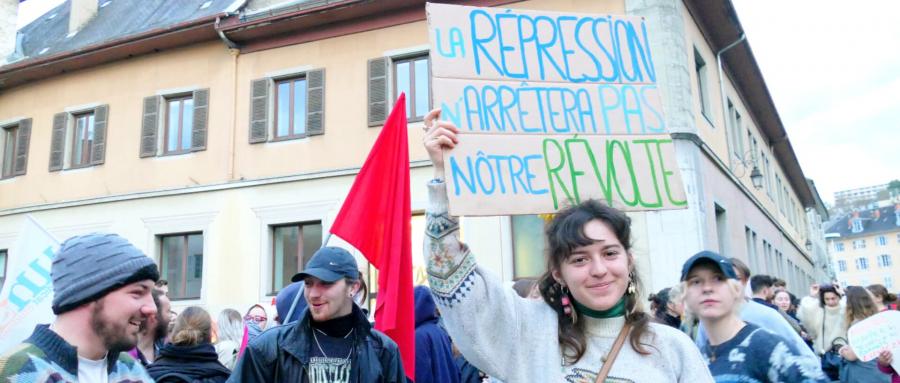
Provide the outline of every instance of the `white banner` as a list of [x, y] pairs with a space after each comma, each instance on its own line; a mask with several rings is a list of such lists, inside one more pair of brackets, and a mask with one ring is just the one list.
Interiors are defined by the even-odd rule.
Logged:
[[16, 243], [8, 254], [6, 279], [0, 291], [0, 354], [24, 340], [32, 333], [36, 324], [53, 322], [54, 317], [51, 307], [53, 296], [52, 280], [50, 275], [52, 260], [60, 243], [29, 216], [26, 216], [24, 224]]

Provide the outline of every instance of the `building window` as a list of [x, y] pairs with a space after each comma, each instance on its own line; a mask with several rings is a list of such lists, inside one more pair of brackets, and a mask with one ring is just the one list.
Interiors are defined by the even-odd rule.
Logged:
[[850, 230], [854, 233], [859, 233], [863, 231], [863, 223], [861, 219], [857, 218], [853, 218], [852, 221], [852, 230]]
[[71, 153], [71, 167], [81, 167], [91, 165], [91, 157], [94, 139], [95, 125], [95, 116], [93, 112], [90, 112], [82, 114], [74, 115], [74, 128]]
[[837, 263], [838, 267], [838, 271], [842, 272], [846, 272], [847, 270], [847, 265], [845, 260], [838, 260]]
[[304, 137], [306, 133], [306, 111], [307, 83], [305, 77], [287, 79], [275, 81], [275, 123], [274, 140], [280, 140]]
[[140, 158], [160, 155], [171, 155], [206, 150], [209, 101], [209, 89], [201, 89], [186, 93], [182, 93], [163, 96], [152, 96], [144, 98], [142, 125], [141, 129]]
[[94, 108], [81, 110], [76, 112], [62, 112], [54, 114], [52, 127], [49, 168], [51, 172], [67, 169], [88, 167], [103, 164], [105, 159], [106, 135], [109, 109], [108, 105], [101, 105]]
[[889, 290], [893, 289], [893, 281], [892, 276], [884, 276], [883, 280], [884, 282], [884, 286]]
[[841, 252], [845, 251], [844, 245], [845, 244], [841, 242], [837, 242], [833, 245], [835, 246], [835, 251], [837, 252]]
[[269, 293], [273, 295], [291, 283], [291, 277], [302, 270], [307, 262], [322, 245], [323, 232], [321, 222], [312, 222], [296, 223], [285, 225], [272, 226], [272, 242], [273, 246], [272, 257], [272, 282]]
[[694, 51], [695, 69], [695, 75], [697, 79], [698, 94], [699, 98], [701, 112], [707, 120], [711, 122], [710, 113], [709, 97], [707, 87], [707, 66], [700, 53], [695, 47]]
[[513, 279], [517, 279], [525, 277], [539, 277], [545, 270], [544, 253], [546, 246], [546, 242], [544, 232], [544, 221], [538, 215], [517, 215], [511, 217], [514, 262], [514, 272]]
[[[900, 234], [899, 232], [896, 236], [897, 238], [897, 242], [900, 243]], [[899, 224], [898, 226], [900, 226]]]
[[757, 242], [757, 237], [756, 233], [752, 231], [749, 227], [745, 227], [745, 238], [746, 250], [750, 265], [751, 270], [760, 270], [756, 244]]
[[406, 94], [406, 103], [407, 117], [408, 121], [421, 121], [431, 108], [429, 56], [426, 54], [418, 56], [393, 60], [393, 76], [394, 80], [393, 87], [394, 91], [393, 95], [395, 99], [402, 92]]
[[881, 246], [885, 246], [887, 245], [887, 241], [886, 237], [882, 235], [883, 236], [878, 236], [876, 239], [876, 245]]
[[203, 262], [203, 233], [187, 233], [181, 234], [160, 236], [161, 249], [160, 260], [161, 278], [169, 281], [169, 295], [173, 300], [182, 299], [195, 299], [200, 298], [202, 282]]
[[760, 153], [764, 161], [765, 171], [764, 178], [766, 190], [769, 199], [775, 201], [772, 193], [772, 187], [773, 189], [771, 174], [772, 174], [771, 169], [771, 165], [769, 159], [764, 153]]
[[0, 249], [0, 290], [2, 290], [5, 280], [7, 271], [8, 253], [8, 249]]
[[745, 160], [744, 155], [744, 146], [741, 125], [741, 116], [730, 99], [727, 101], [729, 133], [732, 141], [732, 150], [734, 157], [741, 161]]
[[165, 119], [164, 154], [178, 154], [188, 152], [191, 147], [193, 120], [194, 101], [191, 95], [172, 97], [165, 99]]
[[286, 140], [297, 139], [324, 134], [324, 95], [325, 81], [324, 68], [299, 73], [295, 73], [285, 76], [264, 78], [253, 80], [251, 84], [250, 144]]
[[877, 262], [879, 267], [890, 267], [892, 264], [892, 260], [890, 255], [888, 254], [882, 254], [877, 257]]
[[853, 248], [856, 249], [864, 249], [866, 246], [864, 238], [859, 240], [854, 240], [853, 243]]
[[863, 257], [861, 257], [856, 259], [856, 266], [857, 270], [867, 270], [868, 268], [868, 262], [867, 258]]
[[15, 172], [15, 163], [17, 155], [16, 151], [17, 145], [17, 137], [19, 129], [18, 124], [3, 128], [2, 132], [3, 136], [3, 147], [2, 170], [2, 178], [5, 178], [13, 176]]

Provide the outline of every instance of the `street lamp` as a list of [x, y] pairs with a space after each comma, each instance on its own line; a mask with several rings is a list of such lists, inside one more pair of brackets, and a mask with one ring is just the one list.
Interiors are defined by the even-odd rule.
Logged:
[[763, 176], [761, 172], [758, 167], [754, 164], [753, 168], [750, 174], [751, 181], [754, 187], [758, 190], [763, 187]]
[[757, 161], [752, 150], [745, 153], [740, 157], [735, 158], [736, 162], [740, 165], [741, 170], [740, 174], [735, 173], [736, 178], [742, 178], [746, 173], [746, 169], [753, 167], [752, 168], [749, 175], [752, 184], [755, 189], [759, 190], [763, 188], [764, 177], [757, 164]]

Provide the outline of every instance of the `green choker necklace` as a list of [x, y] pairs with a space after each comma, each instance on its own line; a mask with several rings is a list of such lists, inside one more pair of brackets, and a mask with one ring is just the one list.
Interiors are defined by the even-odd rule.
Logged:
[[623, 297], [614, 306], [607, 310], [593, 310], [581, 304], [577, 301], [573, 299], [573, 303], [578, 312], [589, 317], [602, 319], [623, 316], [625, 315], [625, 298]]

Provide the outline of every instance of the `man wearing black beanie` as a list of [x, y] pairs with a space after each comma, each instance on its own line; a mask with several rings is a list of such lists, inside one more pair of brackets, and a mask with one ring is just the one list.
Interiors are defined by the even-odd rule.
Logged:
[[156, 307], [151, 297], [151, 291], [159, 277], [157, 266], [153, 261], [125, 239], [115, 234], [94, 234], [71, 237], [63, 243], [54, 257], [51, 272], [54, 296], [51, 308], [57, 316], [53, 323], [38, 325], [30, 337], [0, 357], [0, 382], [35, 381], [107, 382], [112, 383], [153, 381], [141, 365], [124, 352], [137, 344], [138, 331], [147, 318], [156, 314]]

